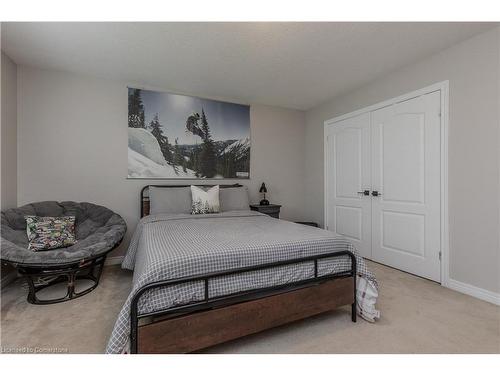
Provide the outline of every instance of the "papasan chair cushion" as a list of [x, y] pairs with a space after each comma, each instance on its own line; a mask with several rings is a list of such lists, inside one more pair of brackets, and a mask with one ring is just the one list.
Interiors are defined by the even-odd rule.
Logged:
[[[25, 205], [19, 208], [8, 209], [1, 213], [1, 259], [15, 265], [36, 266], [64, 265], [99, 256], [111, 250], [122, 240], [127, 228], [126, 224], [122, 217], [105, 207], [85, 202], [80, 203], [69, 201], [64, 202], [44, 201]], [[25, 215], [48, 216], [75, 216], [76, 243], [70, 247], [41, 251], [28, 250], [28, 239], [26, 231]]]

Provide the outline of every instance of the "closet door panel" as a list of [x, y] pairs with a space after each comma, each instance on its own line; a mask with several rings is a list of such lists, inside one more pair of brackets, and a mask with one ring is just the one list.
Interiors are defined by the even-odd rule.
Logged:
[[435, 281], [440, 281], [440, 266], [439, 253], [441, 248], [440, 237], [440, 92], [434, 92], [371, 112], [372, 134], [372, 189], [379, 193], [372, 197], [372, 252], [374, 260]]
[[326, 219], [327, 228], [351, 241], [363, 257], [371, 258], [371, 206], [370, 197], [359, 193], [370, 189], [370, 114], [365, 114], [341, 121], [330, 126], [327, 130], [326, 158], [327, 198], [327, 212]]

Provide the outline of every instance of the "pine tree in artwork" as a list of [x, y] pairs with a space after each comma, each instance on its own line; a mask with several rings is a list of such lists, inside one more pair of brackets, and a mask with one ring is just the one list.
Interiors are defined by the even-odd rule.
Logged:
[[201, 146], [201, 152], [199, 158], [199, 170], [201, 175], [208, 178], [214, 177], [216, 173], [216, 166], [217, 162], [216, 158], [215, 147], [213, 141], [211, 137], [208, 121], [203, 108], [202, 109], [202, 114], [200, 119], [201, 123], [201, 127], [203, 134], [203, 142]]
[[[184, 157], [180, 149], [178, 142], [178, 138], [175, 138], [174, 151], [173, 162], [175, 169], [178, 166], [182, 166], [184, 172], [187, 172], [185, 164], [186, 164]], [[177, 173], [177, 168], [176, 170]]]
[[195, 172], [197, 177], [213, 178], [217, 172], [217, 159], [215, 145], [212, 139], [206, 115], [202, 107], [202, 112], [201, 117], [198, 113], [194, 113], [187, 118], [186, 123], [186, 131], [198, 136], [202, 139], [202, 144], [193, 151], [190, 160], [189, 165]]
[[144, 105], [142, 101], [141, 94], [141, 90], [137, 89], [129, 88], [128, 93], [128, 126], [132, 128], [146, 128], [145, 122]]
[[199, 151], [198, 147], [192, 149], [190, 153], [189, 162], [187, 163], [187, 167], [195, 171], [195, 175], [196, 177], [200, 177], [199, 170]]
[[202, 114], [200, 119], [201, 123], [201, 127], [203, 134], [203, 141], [206, 141], [211, 140], [211, 135], [210, 130], [208, 125], [208, 121], [203, 108], [202, 109]]
[[162, 153], [164, 157], [167, 162], [172, 162], [172, 155], [170, 151], [171, 147], [168, 140], [168, 137], [164, 135], [162, 126], [159, 120], [159, 116], [157, 112], [152, 120], [149, 125], [150, 130], [152, 135], [156, 138], [159, 144]]

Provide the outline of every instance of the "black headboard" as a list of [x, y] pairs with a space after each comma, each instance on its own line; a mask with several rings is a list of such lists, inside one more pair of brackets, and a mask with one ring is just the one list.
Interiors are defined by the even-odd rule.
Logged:
[[[189, 187], [192, 185], [146, 185], [141, 189], [140, 196], [140, 202], [141, 218], [149, 215], [150, 211], [149, 191], [149, 187], [168, 188], [174, 188]], [[243, 185], [238, 183], [234, 184], [219, 184], [220, 189], [221, 188], [242, 187]], [[194, 185], [200, 187], [208, 188], [218, 185], [216, 184], [203, 184], [199, 185]]]

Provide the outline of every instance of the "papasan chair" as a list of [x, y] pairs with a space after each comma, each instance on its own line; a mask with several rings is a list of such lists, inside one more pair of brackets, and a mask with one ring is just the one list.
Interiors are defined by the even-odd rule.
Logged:
[[[29, 290], [27, 299], [30, 304], [48, 304], [61, 302], [80, 297], [90, 292], [97, 287], [107, 254], [121, 243], [127, 228], [126, 224], [122, 217], [105, 207], [85, 202], [80, 203], [69, 201], [64, 202], [47, 201], [29, 204], [1, 212], [1, 248], [0, 252], [2, 263], [14, 266], [27, 281]], [[33, 251], [28, 249], [28, 238], [26, 230], [26, 215], [45, 216], [75, 216], [75, 227], [76, 243], [68, 247], [42, 251]], [[39, 299], [36, 294], [41, 290], [58, 283], [66, 283], [67, 290], [65, 297]], [[91, 285], [83, 290], [77, 290], [75, 283], [80, 280], [90, 280]]]

